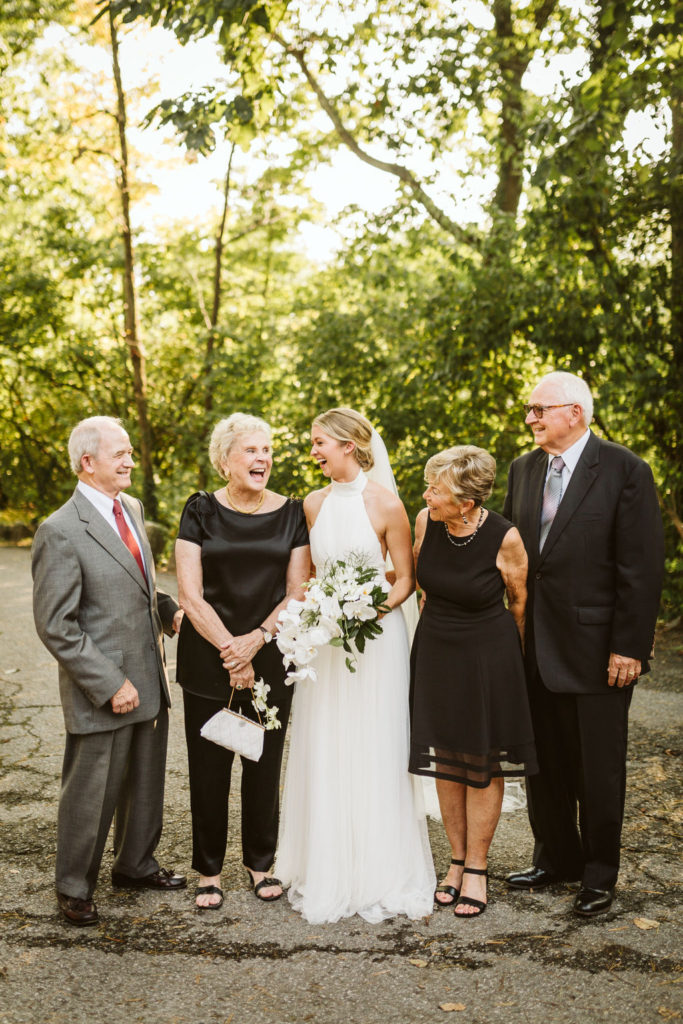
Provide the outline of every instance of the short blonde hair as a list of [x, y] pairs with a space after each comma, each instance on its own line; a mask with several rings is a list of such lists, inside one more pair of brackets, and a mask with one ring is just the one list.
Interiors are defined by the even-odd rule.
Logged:
[[272, 442], [272, 433], [270, 425], [262, 418], [252, 415], [237, 412], [221, 420], [215, 425], [211, 435], [208, 452], [211, 463], [216, 472], [222, 479], [227, 480], [223, 465], [238, 438], [248, 433], [264, 432]]
[[448, 489], [454, 501], [473, 500], [475, 507], [481, 506], [491, 494], [496, 475], [496, 462], [492, 455], [485, 450], [472, 445], [453, 446], [436, 454], [427, 461], [425, 469], [425, 477], [428, 483], [442, 482]]
[[68, 449], [71, 468], [77, 476], [83, 471], [82, 459], [85, 454], [97, 457], [103, 432], [114, 427], [119, 427], [126, 432], [122, 422], [119, 418], [107, 416], [93, 416], [79, 422], [71, 432], [68, 443]]
[[339, 407], [327, 411], [316, 417], [313, 423], [313, 427], [318, 426], [324, 433], [343, 444], [352, 442], [356, 445], [353, 454], [361, 469], [367, 471], [373, 467], [374, 461], [371, 449], [372, 435], [372, 426], [366, 418], [351, 408]]

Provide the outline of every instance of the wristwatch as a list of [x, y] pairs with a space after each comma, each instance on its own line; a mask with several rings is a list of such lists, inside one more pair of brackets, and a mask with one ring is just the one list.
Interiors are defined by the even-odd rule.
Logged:
[[273, 639], [273, 635], [267, 628], [260, 624], [259, 628], [262, 633], [264, 637], [265, 644], [270, 643]]

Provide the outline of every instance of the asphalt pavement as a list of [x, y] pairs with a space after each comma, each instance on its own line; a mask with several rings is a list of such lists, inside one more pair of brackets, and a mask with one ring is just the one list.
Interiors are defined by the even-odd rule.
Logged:
[[[193, 905], [189, 808], [181, 702], [175, 688], [168, 766], [165, 826], [159, 850], [160, 863], [189, 874], [189, 890], [172, 894], [113, 890], [109, 882], [111, 848], [106, 853], [96, 894], [101, 923], [95, 928], [75, 929], [58, 916], [54, 893], [55, 823], [64, 735], [55, 664], [34, 633], [31, 611], [30, 553], [26, 548], [0, 547], [0, 1021], [4, 1024], [287, 1024], [426, 1024], [451, 1020], [460, 1024], [641, 1024], [681, 1019], [680, 922], [677, 918], [680, 866], [676, 829], [680, 835], [680, 723], [683, 704], [677, 655], [638, 687], [633, 702], [623, 866], [617, 898], [608, 915], [581, 921], [570, 912], [576, 886], [559, 885], [535, 894], [510, 893], [502, 882], [507, 871], [530, 865], [532, 842], [525, 811], [503, 814], [490, 854], [490, 907], [480, 920], [458, 921], [444, 909], [419, 922], [400, 917], [375, 926], [355, 917], [330, 925], [308, 925], [283, 899], [273, 904], [259, 903], [248, 889], [239, 854], [238, 778], [232, 787], [230, 844], [224, 877], [225, 903], [219, 912], [198, 913]], [[436, 869], [442, 872], [450, 857], [440, 823], [429, 821]], [[174, 577], [161, 576], [160, 586], [174, 593]], [[175, 640], [168, 647], [171, 662], [175, 656]]]

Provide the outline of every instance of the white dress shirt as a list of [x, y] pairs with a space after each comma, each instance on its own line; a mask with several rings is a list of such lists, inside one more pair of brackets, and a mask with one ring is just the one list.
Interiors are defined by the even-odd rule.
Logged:
[[[79, 480], [76, 488], [81, 492], [102, 516], [114, 531], [122, 544], [126, 546], [120, 535], [113, 511], [113, 499], [99, 490]], [[125, 520], [137, 541], [143, 563], [147, 572], [142, 545], [136, 526], [127, 512], [125, 505], [121, 502], [122, 511]]]
[[[562, 472], [562, 487], [560, 501], [566, 492], [572, 474], [587, 443], [590, 436], [590, 430], [586, 429], [585, 433], [565, 451], [560, 453], [564, 462], [564, 466]], [[551, 469], [552, 459], [557, 456], [548, 453], [548, 459], [546, 477], [546, 483]]]

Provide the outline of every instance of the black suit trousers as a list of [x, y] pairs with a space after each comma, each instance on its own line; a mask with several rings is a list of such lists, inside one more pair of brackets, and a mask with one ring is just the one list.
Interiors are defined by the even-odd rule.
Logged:
[[616, 883], [620, 860], [620, 848], [625, 796], [628, 717], [633, 688], [609, 689], [597, 694], [568, 694], [549, 691], [537, 671], [529, 675], [529, 696], [540, 773], [527, 779], [529, 817], [535, 840], [534, 864], [567, 880], [581, 880], [583, 885], [596, 889], [612, 889]]
[[[187, 744], [192, 822], [193, 850], [192, 868], [208, 877], [221, 874], [227, 845], [228, 827], [228, 808], [234, 752], [203, 738], [199, 731], [210, 717], [225, 706], [225, 701], [218, 701], [194, 695], [184, 690], [185, 731]], [[268, 871], [273, 864], [278, 837], [280, 777], [282, 759], [293, 691], [292, 686], [285, 696], [277, 699], [281, 729], [266, 731], [262, 756], [257, 763], [242, 757], [241, 812], [242, 853], [244, 865], [256, 871]], [[256, 716], [250, 702], [242, 708], [243, 713], [256, 720]]]

